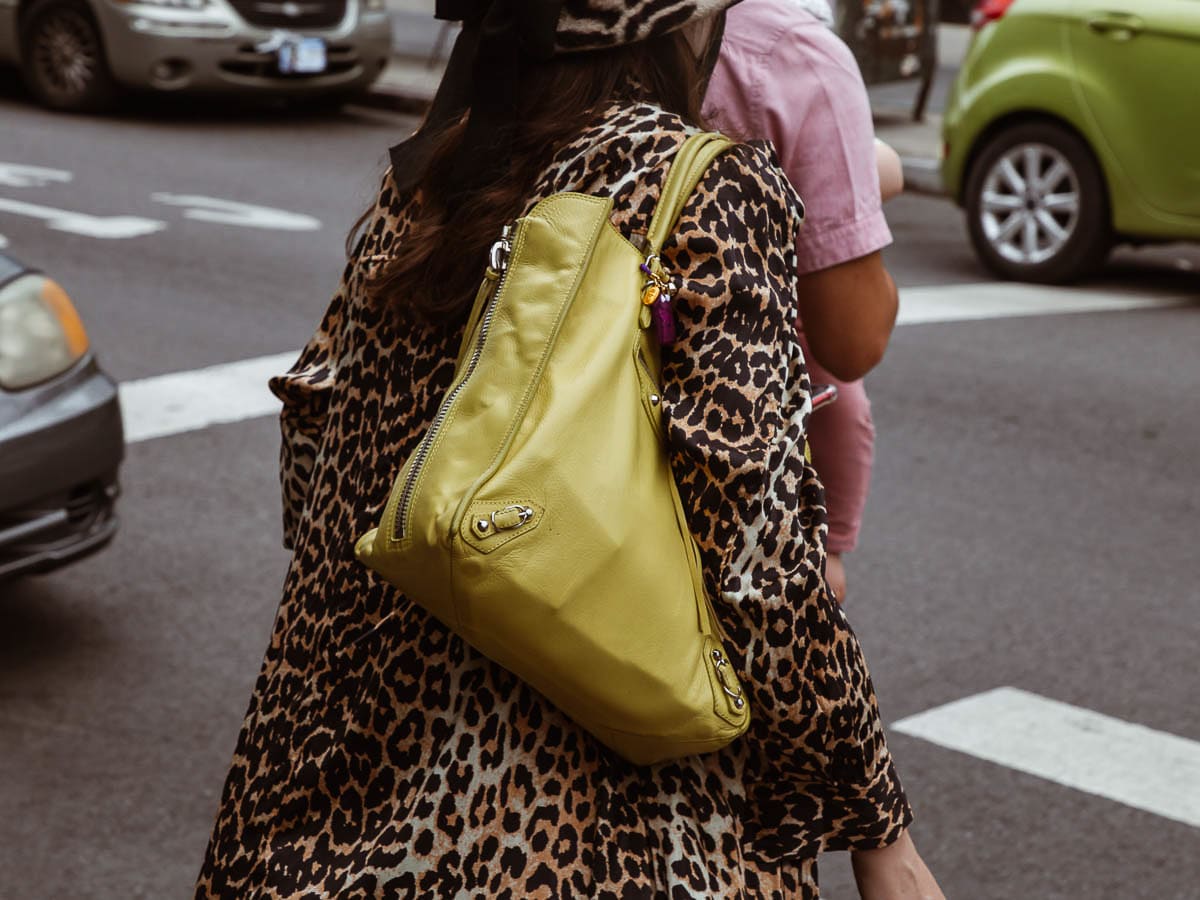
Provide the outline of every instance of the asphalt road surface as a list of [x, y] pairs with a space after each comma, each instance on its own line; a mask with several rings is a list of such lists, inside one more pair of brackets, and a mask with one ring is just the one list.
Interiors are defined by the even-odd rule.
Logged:
[[[1197, 584], [1200, 345], [1200, 253], [1189, 247], [1121, 254], [1102, 280], [1076, 292], [1040, 292], [995, 285], [973, 263], [957, 211], [937, 199], [904, 197], [888, 208], [898, 240], [888, 259], [905, 291], [906, 315], [883, 365], [869, 379], [879, 434], [874, 488], [860, 547], [849, 559], [849, 611], [869, 656], [898, 759], [918, 815], [914, 836], [952, 899], [1177, 900], [1200, 898], [1200, 589]], [[55, 575], [0, 585], [0, 898], [172, 898], [189, 896], [246, 702], [265, 646], [287, 560], [279, 544], [276, 428], [259, 386], [238, 421], [204, 427], [204, 409], [130, 445], [123, 473], [122, 530], [109, 550]], [[173, 105], [106, 120], [53, 116], [0, 96], [0, 234], [11, 252], [52, 272], [75, 297], [105, 366], [129, 388], [129, 411], [154, 424], [157, 377], [180, 372], [202, 394], [213, 367], [294, 352], [315, 326], [342, 267], [342, 236], [372, 195], [388, 147], [412, 126], [409, 120], [358, 111], [328, 116]], [[855, 897], [844, 857], [823, 863], [827, 896]]]

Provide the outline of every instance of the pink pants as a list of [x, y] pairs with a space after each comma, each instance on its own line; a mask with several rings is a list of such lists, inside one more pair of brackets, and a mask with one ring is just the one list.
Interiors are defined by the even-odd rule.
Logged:
[[875, 433], [869, 401], [862, 380], [848, 383], [840, 381], [823, 369], [810, 352], [802, 332], [800, 336], [813, 385], [835, 383], [839, 389], [839, 396], [836, 402], [814, 413], [809, 423], [808, 434], [814, 465], [825, 487], [829, 526], [827, 549], [833, 553], [847, 553], [855, 548], [868, 494], [873, 463]]

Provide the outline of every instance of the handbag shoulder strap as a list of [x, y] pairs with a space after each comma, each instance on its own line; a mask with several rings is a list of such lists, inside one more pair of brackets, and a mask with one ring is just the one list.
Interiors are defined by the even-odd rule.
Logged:
[[734, 142], [723, 135], [713, 132], [702, 132], [689, 137], [679, 149], [671, 165], [647, 233], [646, 249], [647, 255], [657, 255], [673, 230], [684, 207], [707, 169], [719, 154], [734, 146]]

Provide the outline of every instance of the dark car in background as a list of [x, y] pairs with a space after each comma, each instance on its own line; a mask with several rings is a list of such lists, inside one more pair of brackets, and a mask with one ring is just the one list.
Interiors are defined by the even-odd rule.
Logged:
[[67, 293], [51, 279], [0, 252], [0, 582], [17, 574], [48, 571], [99, 549], [113, 538], [117, 525], [114, 508], [118, 493], [118, 468], [125, 452], [117, 385], [101, 371], [90, 348], [86, 332]]
[[343, 100], [363, 92], [382, 73], [390, 57], [391, 25], [383, 0], [0, 0], [0, 64], [19, 65], [30, 91], [47, 107], [74, 111], [95, 110], [109, 106], [121, 88], [174, 92], [234, 93]]

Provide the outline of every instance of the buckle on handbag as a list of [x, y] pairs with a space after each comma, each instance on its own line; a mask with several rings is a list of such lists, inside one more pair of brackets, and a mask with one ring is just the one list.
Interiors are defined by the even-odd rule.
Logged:
[[515, 504], [492, 512], [489, 518], [479, 518], [475, 523], [475, 530], [481, 534], [485, 534], [493, 530], [500, 531], [517, 529], [523, 526], [536, 514], [533, 508], [519, 504]]
[[745, 701], [740, 686], [735, 684], [737, 691], [730, 690], [723, 670], [729, 663], [720, 649], [713, 649], [711, 653], [716, 675], [723, 691], [732, 701], [732, 705], [738, 710], [744, 709]]

